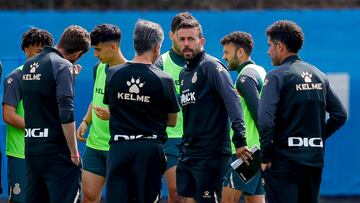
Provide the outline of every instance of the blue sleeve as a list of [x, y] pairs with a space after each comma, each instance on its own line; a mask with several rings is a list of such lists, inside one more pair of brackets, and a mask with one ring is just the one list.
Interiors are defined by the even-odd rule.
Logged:
[[236, 85], [237, 90], [239, 93], [244, 99], [246, 103], [248, 109], [256, 125], [257, 125], [258, 115], [258, 108], [260, 96], [259, 92], [261, 91], [261, 87], [259, 87], [263, 84], [259, 84], [260, 78], [259, 74], [254, 70], [252, 69], [247, 69], [239, 76], [237, 80]]
[[347, 118], [347, 114], [346, 110], [344, 106], [337, 95], [333, 90], [328, 82], [328, 88], [326, 100], [326, 110], [329, 114], [329, 118], [326, 123], [325, 128], [325, 140], [329, 137], [344, 124]]
[[163, 61], [161, 54], [156, 61], [155, 60], [154, 66], [162, 70], [164, 70], [163, 64], [164, 66]]
[[74, 94], [74, 78], [71, 71], [73, 66], [72, 64], [58, 63], [54, 62], [56, 63], [53, 63], [53, 69], [55, 77], [56, 85], [56, 94], [59, 111], [59, 115], [61, 124], [65, 124], [70, 123], [74, 121], [74, 106], [73, 102]]
[[21, 85], [20, 87], [21, 81], [21, 77], [22, 73], [21, 70], [15, 70], [7, 76], [4, 81], [4, 88], [3, 99], [2, 103], [5, 104], [9, 105], [15, 108], [17, 108], [18, 104], [20, 101], [22, 97], [21, 94]]
[[209, 63], [205, 68], [205, 73], [211, 86], [219, 95], [222, 99], [227, 110], [228, 115], [230, 118], [232, 124], [232, 128], [234, 132], [233, 138], [233, 142], [236, 148], [238, 148], [246, 145], [245, 136], [245, 127], [243, 119], [243, 113], [240, 98], [238, 94], [233, 86], [232, 81], [228, 72], [224, 65], [219, 62], [214, 63]]
[[262, 162], [267, 163], [271, 161], [271, 153], [272, 145], [273, 133], [275, 118], [277, 110], [277, 106], [280, 98], [280, 93], [282, 85], [282, 77], [280, 74], [273, 72], [269, 72], [264, 80], [264, 84], [258, 110], [258, 127], [259, 131], [261, 148], [262, 156]]

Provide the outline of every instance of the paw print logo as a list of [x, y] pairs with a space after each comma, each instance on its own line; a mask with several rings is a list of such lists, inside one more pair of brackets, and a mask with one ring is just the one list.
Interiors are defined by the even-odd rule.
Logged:
[[239, 77], [241, 78], [239, 79], [241, 83], [244, 83], [246, 81], [246, 77], [242, 76], [243, 77]]
[[30, 73], [35, 73], [36, 69], [39, 67], [39, 63], [37, 62], [35, 62], [31, 64], [30, 67]]
[[307, 83], [309, 83], [313, 80], [311, 80], [312, 74], [307, 72], [302, 72], [301, 76], [303, 76], [301, 77], [305, 79], [303, 80]]
[[13, 82], [13, 78], [8, 78], [7, 80], [7, 84], [11, 84]]
[[269, 81], [266, 77], [263, 83], [263, 86], [266, 86], [268, 83]]
[[140, 82], [140, 77], [137, 79], [136, 80], [132, 77], [130, 81], [127, 81], [127, 85], [129, 86], [129, 92], [132, 93], [138, 94], [140, 91], [140, 87], [141, 89], [144, 85], [144, 82]]

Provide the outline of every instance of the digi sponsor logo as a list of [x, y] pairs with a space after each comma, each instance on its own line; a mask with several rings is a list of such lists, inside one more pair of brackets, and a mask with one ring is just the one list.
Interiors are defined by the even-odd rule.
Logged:
[[189, 92], [189, 89], [182, 91], [182, 93], [180, 97], [182, 107], [183, 106], [190, 104], [196, 103], [196, 101], [195, 92]]
[[39, 66], [39, 62], [35, 62], [31, 64], [30, 67], [30, 74], [24, 74], [22, 78], [24, 80], [28, 80], [32, 81], [33, 80], [40, 80], [41, 78], [41, 74], [35, 74], [35, 73]]
[[129, 88], [129, 93], [125, 93], [119, 92], [118, 91], [117, 98], [123, 100], [136, 101], [140, 102], [149, 103], [150, 101], [150, 96], [140, 95], [140, 89], [144, 86], [145, 82], [141, 82], [139, 78], [135, 80], [134, 77], [130, 77], [132, 78], [128, 81], [126, 81], [126, 83]]
[[298, 137], [289, 137], [288, 140], [288, 146], [291, 147], [316, 147], [321, 148], [323, 147], [323, 143], [322, 139], [317, 137], [310, 138], [304, 137], [306, 138]]
[[115, 135], [114, 137], [114, 141], [125, 140], [130, 140], [145, 139], [154, 139], [154, 140], [158, 138], [158, 136], [154, 134], [155, 135], [150, 136], [138, 135]]
[[48, 137], [48, 130], [49, 132], [48, 128], [43, 128], [45, 129], [39, 128], [25, 128], [25, 137], [41, 138], [45, 138]]
[[301, 77], [303, 78], [305, 83], [295, 85], [296, 91], [300, 91], [315, 90], [323, 90], [323, 84], [321, 83], [311, 83], [312, 81], [312, 74], [306, 71], [301, 73]]

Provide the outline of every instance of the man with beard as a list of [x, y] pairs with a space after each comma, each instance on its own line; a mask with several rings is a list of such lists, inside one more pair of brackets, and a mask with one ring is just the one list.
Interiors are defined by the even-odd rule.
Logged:
[[[266, 32], [269, 46], [268, 54], [273, 65], [278, 67], [267, 74], [259, 106], [259, 117], [258, 122], [260, 137], [262, 157], [262, 168], [265, 181], [265, 189], [267, 197], [269, 203], [318, 203], [319, 191], [324, 163], [324, 145], [326, 140], [345, 123], [347, 116], [345, 108], [338, 97], [332, 89], [325, 74], [312, 65], [301, 60], [297, 53], [301, 49], [304, 39], [304, 34], [301, 28], [294, 22], [281, 20], [276, 22], [267, 28]], [[326, 121], [326, 112], [330, 114]]]
[[[228, 67], [233, 71], [239, 72], [235, 85], [238, 92], [240, 94], [241, 102], [244, 112], [244, 118], [246, 130], [246, 137], [247, 147], [250, 148], [254, 146], [260, 147], [259, 136], [256, 123], [258, 118], [258, 105], [263, 84], [264, 78], [266, 74], [265, 70], [261, 67], [255, 64], [250, 58], [254, 43], [251, 35], [245, 32], [236, 31], [227, 35], [220, 41], [223, 46], [223, 57], [228, 63]], [[225, 179], [224, 184], [222, 203], [240, 202], [239, 201], [243, 192], [245, 195], [245, 199], [247, 203], [265, 203], [264, 190], [261, 180], [260, 169], [254, 178], [245, 183], [233, 169], [229, 166], [230, 170]], [[232, 145], [233, 161], [237, 158], [235, 154], [236, 150]]]
[[205, 42], [202, 32], [201, 25], [195, 20], [185, 20], [178, 26], [177, 33], [180, 49], [183, 56], [186, 60], [187, 64], [180, 74], [180, 84], [181, 102], [184, 120], [184, 132], [178, 164], [176, 172], [177, 178], [177, 188], [180, 196], [186, 197], [186, 202], [220, 202], [223, 179], [231, 160], [231, 151], [229, 133], [229, 116], [232, 123], [232, 128], [234, 131], [233, 142], [237, 150], [237, 155], [241, 158], [245, 160], [250, 156], [251, 152], [246, 148], [245, 135], [245, 131], [240, 100], [239, 96], [233, 86], [228, 72], [224, 65], [217, 59], [205, 53], [203, 46]]
[[58, 44], [54, 47], [44, 47], [41, 53], [29, 59], [24, 65], [21, 86], [25, 116], [25, 141], [26, 181], [25, 202], [30, 203], [41, 203], [45, 202], [60, 203], [72, 203], [78, 201], [80, 194], [81, 168], [80, 157], [77, 146], [73, 104], [74, 92], [74, 78], [76, 73], [76, 69], [73, 64], [85, 53], [89, 50], [90, 44], [90, 37], [88, 32], [83, 28], [77, 25], [73, 25], [66, 28], [60, 38]]
[[[177, 202], [181, 202], [181, 197], [177, 195], [176, 186], [176, 166], [179, 155], [179, 147], [183, 133], [183, 116], [180, 110], [177, 123], [175, 127], [168, 127], [167, 130], [168, 139], [164, 145], [164, 150], [167, 160], [167, 168], [165, 172], [166, 183], [168, 190], [168, 202], [171, 203]], [[178, 41], [176, 35], [176, 31], [179, 25], [183, 20], [188, 19], [195, 19], [191, 14], [186, 12], [183, 12], [176, 15], [173, 19], [171, 25], [171, 30], [169, 33], [170, 38], [172, 42], [172, 46], [171, 49], [160, 56], [154, 65], [158, 67], [167, 73], [171, 75], [175, 82], [176, 92], [179, 97], [180, 91], [180, 87], [179, 76], [180, 72], [185, 65], [187, 61], [181, 56], [181, 52], [179, 49]]]

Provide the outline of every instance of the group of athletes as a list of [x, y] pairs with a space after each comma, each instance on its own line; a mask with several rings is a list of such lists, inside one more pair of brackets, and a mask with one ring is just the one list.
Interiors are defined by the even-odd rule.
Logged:
[[[8, 75], [4, 81], [3, 118], [6, 125], [6, 154], [8, 158], [8, 180], [9, 202], [43, 203], [100, 202], [102, 190], [106, 183], [106, 201], [110, 203], [125, 202], [158, 202], [161, 198], [161, 180], [164, 175], [168, 189], [168, 202], [238, 202], [243, 193], [246, 203], [265, 203], [265, 196], [269, 203], [314, 203], [318, 200], [324, 156], [324, 141], [345, 123], [347, 116], [346, 110], [332, 89], [325, 75], [315, 67], [301, 60], [297, 53], [302, 47], [304, 36], [301, 28], [293, 21], [276, 21], [266, 29], [269, 47], [268, 53], [273, 65], [278, 67], [267, 73], [250, 59], [254, 44], [251, 34], [239, 31], [232, 32], [223, 37], [220, 42], [223, 47], [223, 59], [228, 62], [227, 67], [214, 57], [207, 54], [204, 49], [205, 40], [200, 22], [188, 12], [181, 12], [172, 19], [169, 35], [173, 45], [170, 50], [160, 55], [160, 48], [165, 35], [159, 24], [145, 20], [138, 20], [133, 32], [135, 56], [130, 62], [123, 56], [120, 45], [121, 31], [117, 26], [109, 24], [98, 24], [90, 33], [80, 26], [74, 25], [65, 29], [58, 43], [53, 48], [53, 39], [49, 31], [33, 28], [23, 34], [21, 47], [28, 60]], [[94, 54], [99, 60], [93, 70], [93, 99], [76, 131], [74, 117], [74, 80], [83, 68], [75, 62], [91, 48], [94, 47]], [[262, 165], [257, 174], [248, 182], [244, 182], [229, 164], [238, 157], [248, 164], [253, 146], [261, 148]], [[85, 153], [80, 157], [76, 141], [86, 142]], [[238, 71], [238, 76], [234, 85], [228, 71]]]

